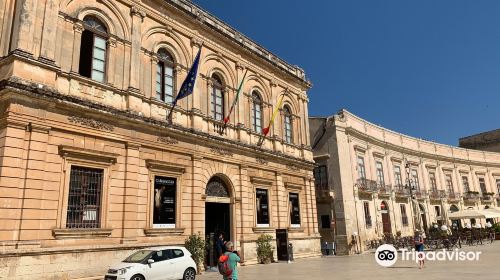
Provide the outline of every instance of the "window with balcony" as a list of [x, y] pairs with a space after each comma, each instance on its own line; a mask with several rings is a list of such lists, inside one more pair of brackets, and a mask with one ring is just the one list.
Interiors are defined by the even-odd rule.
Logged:
[[435, 172], [431, 171], [429, 173], [429, 178], [431, 190], [434, 192], [437, 192], [437, 186]]
[[79, 67], [79, 74], [99, 82], [104, 82], [105, 78], [107, 54], [107, 40], [108, 36], [106, 27], [100, 20], [93, 16], [86, 16], [83, 20], [84, 32], [83, 30], [81, 41]]
[[402, 221], [402, 225], [404, 226], [408, 226], [408, 218], [406, 210], [406, 205], [404, 204], [400, 204], [401, 217]]
[[322, 165], [315, 167], [313, 171], [315, 180], [315, 186], [317, 190], [328, 190], [328, 177], [327, 166], [325, 165]]
[[452, 175], [450, 174], [445, 174], [446, 187], [449, 193], [452, 194], [454, 193], [454, 188], [453, 184]]
[[358, 178], [358, 180], [365, 181], [366, 179], [366, 172], [365, 168], [364, 157], [362, 156], [358, 156], [357, 159]]
[[212, 116], [215, 120], [220, 121], [222, 121], [224, 117], [224, 84], [222, 79], [217, 74], [213, 74], [212, 77], [211, 100], [211, 106]]
[[368, 228], [372, 227], [372, 222], [370, 212], [369, 203], [365, 201], [363, 204], [364, 209], [365, 223], [366, 227]]
[[414, 186], [417, 191], [420, 190], [419, 182], [418, 173], [416, 169], [411, 169], [411, 178], [413, 182]]
[[252, 96], [252, 107], [251, 114], [252, 127], [254, 132], [261, 133], [262, 131], [262, 120], [263, 122], [262, 113], [262, 100], [258, 92], [257, 91], [253, 91]]
[[293, 127], [292, 114], [290, 109], [289, 106], [285, 105], [283, 108], [284, 120], [284, 137], [286, 142], [288, 143], [292, 143], [293, 139], [292, 132], [293, 134]]
[[470, 191], [470, 188], [468, 178], [467, 176], [462, 176], [462, 181], [464, 193], [466, 193]]
[[485, 179], [483, 177], [479, 177], [478, 179], [481, 192], [483, 194], [488, 192], [486, 188]]
[[377, 183], [378, 187], [384, 187], [385, 183], [384, 179], [384, 175], [382, 162], [378, 161], [376, 161], [376, 169]]
[[167, 103], [172, 103], [174, 99], [174, 92], [175, 76], [174, 61], [173, 57], [165, 48], [161, 48], [157, 54], [159, 61], [157, 65], [156, 82], [156, 95], [157, 99], [163, 101]]
[[401, 173], [401, 167], [399, 165], [395, 165], [394, 168], [394, 174], [395, 182], [396, 186], [401, 186], [403, 185]]
[[101, 197], [103, 182], [103, 169], [98, 169], [76, 166], [71, 166], [67, 213], [66, 228], [100, 228], [101, 220]]

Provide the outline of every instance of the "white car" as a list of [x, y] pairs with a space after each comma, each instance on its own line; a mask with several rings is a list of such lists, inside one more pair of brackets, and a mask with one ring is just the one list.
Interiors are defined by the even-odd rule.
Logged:
[[177, 280], [181, 279], [186, 280], [195, 280], [196, 274], [196, 265], [194, 261], [191, 257], [191, 254], [185, 247], [172, 246], [162, 247], [149, 248], [136, 251], [120, 263], [114, 265], [109, 268], [103, 280]]

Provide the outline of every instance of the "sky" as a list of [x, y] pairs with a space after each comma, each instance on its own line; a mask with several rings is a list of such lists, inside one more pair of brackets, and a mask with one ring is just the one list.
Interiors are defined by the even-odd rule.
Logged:
[[500, 128], [500, 0], [370, 0], [311, 0], [307, 1], [289, 0], [195, 0], [194, 2], [246, 35], [276, 55], [293, 65], [300, 65], [314, 85], [308, 93], [310, 99], [309, 116], [329, 116], [343, 108], [371, 122], [392, 130], [415, 137], [450, 145], [458, 145], [458, 138], [486, 131]]

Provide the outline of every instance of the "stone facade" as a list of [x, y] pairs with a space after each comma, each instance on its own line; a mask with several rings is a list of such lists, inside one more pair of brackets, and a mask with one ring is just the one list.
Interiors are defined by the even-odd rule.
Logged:
[[[307, 90], [311, 87], [302, 70], [285, 62], [189, 1], [113, 1], [63, 0], [59, 1], [7, 0], [0, 3], [0, 192], [0, 278], [19, 279], [68, 279], [103, 275], [109, 265], [121, 259], [132, 250], [143, 247], [183, 243], [188, 234], [206, 234], [206, 203], [229, 204], [229, 233], [246, 264], [256, 263], [255, 241], [262, 232], [275, 236], [275, 229], [289, 229], [289, 238], [295, 249], [295, 258], [319, 255], [319, 239], [312, 171], [314, 163], [309, 141]], [[171, 105], [163, 98], [169, 85], [177, 93], [198, 51], [202, 47], [200, 66], [193, 94], [179, 101], [170, 123], [164, 120]], [[157, 223], [154, 205], [163, 203], [157, 197], [156, 179], [175, 182], [175, 195], [168, 198], [174, 201], [169, 222]], [[221, 131], [222, 122], [217, 117], [217, 101], [224, 112], [229, 110], [240, 81], [248, 69], [242, 95], [225, 130]], [[269, 121], [273, 108], [282, 94], [287, 111], [282, 110], [261, 146], [256, 145], [261, 137], [255, 123], [258, 119], [263, 127]], [[269, 222], [263, 225], [257, 223], [256, 188], [266, 189], [268, 194]], [[298, 194], [299, 224], [291, 224], [289, 193]], [[224, 185], [227, 196], [219, 197], [207, 190], [207, 183], [215, 178]], [[163, 48], [171, 57], [169, 70], [158, 52]], [[256, 116], [253, 92], [260, 97], [260, 115]], [[222, 99], [214, 97], [216, 81]], [[91, 75], [84, 70], [90, 65]], [[159, 80], [166, 84], [156, 87]]]
[[496, 152], [500, 152], [500, 129], [496, 129], [498, 130], [494, 130], [481, 133], [465, 137], [459, 139], [459, 146], [465, 148], [481, 150], [488, 151]]
[[[451, 211], [469, 208], [480, 209], [497, 206], [500, 202], [500, 153], [478, 151], [439, 144], [404, 135], [373, 124], [342, 109], [337, 115], [325, 118], [310, 118], [311, 139], [315, 162], [320, 166], [315, 169], [318, 219], [322, 241], [336, 241], [338, 254], [351, 254], [360, 250], [366, 250], [368, 241], [382, 238], [386, 234], [411, 236], [414, 229], [428, 230], [432, 224], [451, 224], [447, 217]], [[327, 169], [327, 175], [320, 176], [319, 167]], [[328, 221], [333, 218], [332, 226], [328, 228]], [[408, 176], [406, 169], [408, 163]]]

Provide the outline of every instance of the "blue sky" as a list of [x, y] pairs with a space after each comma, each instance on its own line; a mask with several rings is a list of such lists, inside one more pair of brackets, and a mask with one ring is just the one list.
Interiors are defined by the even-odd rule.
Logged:
[[458, 145], [458, 138], [484, 131], [500, 128], [500, 1], [490, 0], [342, 0], [325, 1], [271, 0], [233, 1], [197, 0], [195, 2], [282, 58], [305, 69], [307, 75], [314, 85], [310, 92], [310, 116], [323, 116], [330, 115], [344, 108], [372, 122], [393, 130], [416, 137], [451, 145]]

